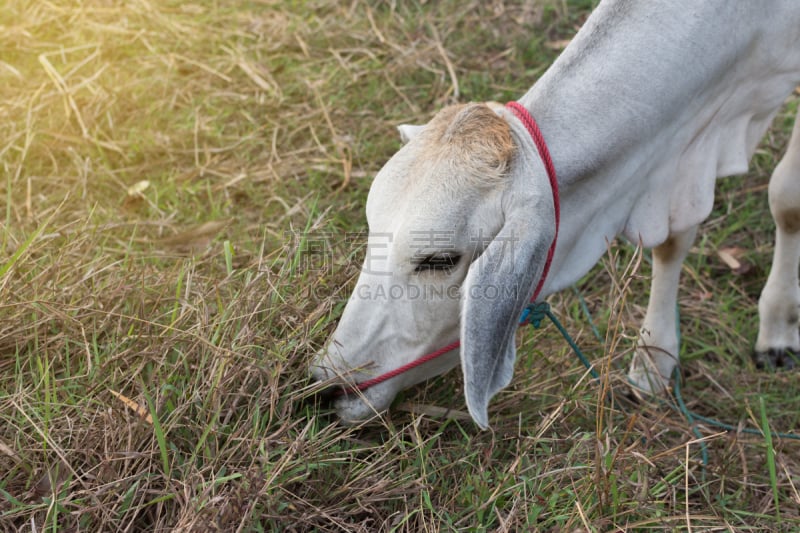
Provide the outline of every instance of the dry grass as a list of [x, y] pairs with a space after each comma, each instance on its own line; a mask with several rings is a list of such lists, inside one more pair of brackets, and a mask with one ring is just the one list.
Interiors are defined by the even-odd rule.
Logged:
[[[0, 12], [0, 161], [3, 169], [0, 256], [0, 530], [135, 531], [352, 531], [702, 529], [796, 529], [800, 523], [798, 443], [775, 437], [773, 454], [762, 436], [728, 434], [700, 425], [709, 455], [705, 465], [693, 430], [679, 414], [657, 405], [610, 408], [553, 330], [522, 334], [517, 380], [491, 405], [493, 432], [481, 432], [458, 416], [462, 388], [455, 373], [405, 393], [381, 424], [345, 430], [315, 401], [306, 377], [307, 360], [325, 341], [346, 299], [360, 247], [344, 237], [363, 230], [363, 201], [372, 176], [397, 146], [395, 123], [426, 120], [440, 106], [458, 101], [507, 99], [518, 95], [543, 71], [585, 16], [588, 2], [349, 2], [203, 2], [9, 1]], [[747, 356], [755, 331], [755, 303], [771, 248], [763, 184], [787, 137], [788, 119], [781, 117], [747, 178], [724, 183], [713, 215], [686, 267], [682, 293], [686, 395], [692, 409], [752, 428], [760, 428], [759, 393], [774, 431], [798, 428], [797, 374], [757, 374]], [[647, 288], [632, 250], [618, 247], [580, 287], [606, 340], [594, 340], [573, 293], [555, 296], [552, 303], [587, 353], [613, 354], [615, 363], [629, 355]], [[733, 245], [744, 249], [750, 272], [735, 274], [717, 259], [716, 250]], [[323, 263], [307, 263], [309, 238], [326, 250]]]

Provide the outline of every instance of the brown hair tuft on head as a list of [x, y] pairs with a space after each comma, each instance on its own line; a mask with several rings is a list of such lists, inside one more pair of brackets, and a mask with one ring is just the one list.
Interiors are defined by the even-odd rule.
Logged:
[[516, 148], [507, 122], [486, 105], [482, 103], [471, 103], [450, 106], [437, 113], [423, 132], [426, 142], [426, 149], [435, 157], [444, 157], [460, 170], [459, 174], [466, 178], [491, 185], [505, 175]]

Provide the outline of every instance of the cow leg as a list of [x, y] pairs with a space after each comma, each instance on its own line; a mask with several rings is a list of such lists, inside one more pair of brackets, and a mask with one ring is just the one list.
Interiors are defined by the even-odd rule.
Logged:
[[661, 393], [668, 387], [671, 373], [679, 361], [679, 353], [676, 310], [679, 281], [682, 264], [693, 242], [697, 230], [696, 226], [684, 232], [672, 234], [664, 243], [653, 249], [653, 264], [650, 297], [644, 321], [641, 330], [639, 344], [634, 355], [628, 376], [631, 383], [646, 393]]
[[800, 289], [798, 285], [798, 261], [800, 257], [800, 118], [797, 118], [786, 154], [774, 171], [769, 184], [769, 202], [771, 212], [776, 224], [776, 236], [772, 267], [759, 301], [759, 332], [755, 347], [755, 362], [758, 367], [779, 367], [792, 368], [799, 362], [800, 338], [798, 331], [798, 308], [800, 304]]

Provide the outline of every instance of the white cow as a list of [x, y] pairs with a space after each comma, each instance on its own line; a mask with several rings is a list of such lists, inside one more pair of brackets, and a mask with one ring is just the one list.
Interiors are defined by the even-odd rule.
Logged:
[[[606, 0], [601, 3], [562, 55], [519, 101], [538, 122], [555, 164], [561, 196], [561, 223], [552, 267], [539, 299], [569, 286], [587, 272], [605, 252], [607, 243], [619, 235], [653, 248], [653, 278], [649, 304], [628, 378], [649, 394], [663, 392], [678, 361], [675, 310], [680, 269], [700, 222], [712, 212], [715, 178], [745, 172], [754, 149], [780, 106], [800, 81], [800, 0]], [[462, 363], [467, 407], [478, 426], [488, 427], [487, 405], [491, 397], [510, 382], [515, 358], [514, 333], [518, 317], [542, 274], [544, 259], [554, 235], [554, 201], [541, 158], [521, 120], [504, 107], [472, 104], [444, 108], [426, 126], [402, 126], [401, 133], [407, 142], [376, 176], [365, 207], [370, 231], [365, 262], [355, 290], [328, 345], [311, 365], [314, 378], [352, 385], [392, 370], [460, 338], [460, 349], [358, 393], [338, 397], [336, 411], [345, 422], [365, 419], [388, 407], [398, 391]], [[794, 128], [787, 155], [776, 168], [769, 185], [770, 208], [778, 227], [773, 266], [759, 302], [760, 330], [755, 346], [758, 362], [789, 367], [800, 346], [798, 331], [800, 230], [800, 122]]]

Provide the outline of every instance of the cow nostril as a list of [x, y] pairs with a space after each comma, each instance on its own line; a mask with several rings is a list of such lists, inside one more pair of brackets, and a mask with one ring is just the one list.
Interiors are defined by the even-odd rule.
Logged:
[[334, 385], [330, 385], [323, 388], [317, 392], [316, 396], [321, 402], [328, 403], [332, 401], [340, 394], [337, 392], [341, 390], [341, 386]]
[[335, 397], [337, 388], [339, 390], [342, 388], [334, 384], [330, 384], [323, 382], [313, 382], [307, 390], [302, 396], [300, 400], [303, 405], [314, 405], [318, 407], [325, 408], [329, 407]]
[[325, 403], [329, 403], [339, 395], [341, 395], [342, 385], [334, 378], [330, 374], [324, 367], [317, 367], [312, 370], [310, 377], [310, 382], [311, 386], [308, 392], [307, 399], [314, 402]]

